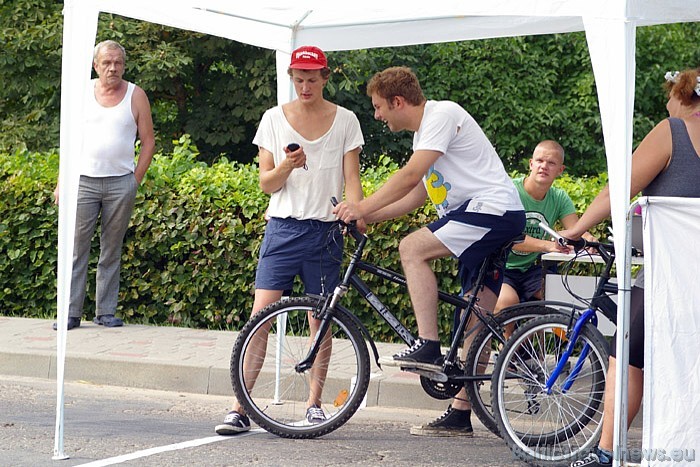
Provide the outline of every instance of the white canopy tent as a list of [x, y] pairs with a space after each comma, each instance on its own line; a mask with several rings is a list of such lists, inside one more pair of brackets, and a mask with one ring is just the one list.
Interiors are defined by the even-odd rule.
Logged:
[[[291, 100], [293, 91], [286, 74], [290, 53], [298, 46], [308, 44], [330, 51], [528, 35], [585, 31], [596, 79], [611, 186], [613, 226], [624, 233], [629, 200], [635, 67], [635, 27], [676, 22], [700, 21], [700, 0], [530, 0], [493, 0], [486, 2], [443, 0], [424, 2], [413, 0], [356, 0], [347, 4], [313, 0], [298, 2], [263, 0], [249, 3], [220, 0], [65, 0], [61, 106], [59, 243], [58, 248], [58, 321], [61, 325], [58, 335], [58, 383], [55, 458], [63, 458], [63, 384], [67, 318], [72, 264], [72, 257], [81, 134], [80, 122], [84, 91], [88, 85], [99, 12], [105, 12], [223, 37], [277, 51], [278, 99], [280, 103]], [[620, 292], [618, 326], [626, 330], [629, 294]], [[630, 290], [629, 255], [617, 258], [618, 271], [628, 271], [620, 285], [621, 290]], [[626, 440], [626, 420], [616, 415], [616, 446]], [[626, 413], [625, 384], [618, 384], [618, 413]], [[629, 238], [629, 233], [615, 236], [616, 250], [628, 252]], [[627, 342], [620, 340], [617, 355], [626, 355], [621, 346]]]

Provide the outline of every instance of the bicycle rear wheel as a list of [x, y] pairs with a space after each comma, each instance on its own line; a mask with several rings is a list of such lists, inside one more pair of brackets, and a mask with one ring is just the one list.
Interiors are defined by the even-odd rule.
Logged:
[[[367, 347], [361, 332], [350, 316], [341, 311], [332, 317], [329, 331], [323, 339], [312, 367], [306, 371], [299, 371], [295, 366], [306, 357], [313, 337], [310, 332], [310, 316], [324, 302], [310, 297], [295, 297], [274, 303], [252, 316], [241, 331], [234, 345], [231, 360], [231, 378], [235, 396], [249, 417], [262, 428], [281, 437], [294, 438], [314, 438], [331, 432], [344, 424], [359, 408], [366, 394], [369, 382], [370, 362]], [[321, 391], [325, 397], [321, 407], [327, 417], [322, 423], [312, 424], [306, 421], [307, 401], [312, 393]]]
[[[465, 372], [466, 376], [482, 375], [489, 379], [466, 381], [464, 385], [474, 413], [483, 425], [493, 433], [500, 436], [491, 404], [492, 399], [491, 390], [491, 377], [498, 354], [503, 342], [487, 328], [482, 326], [482, 329], [478, 332], [469, 348], [465, 365]], [[536, 317], [557, 313], [557, 309], [544, 305], [530, 305], [524, 304], [505, 309], [493, 317], [496, 327], [502, 330], [509, 329], [516, 329], [525, 323]]]
[[563, 362], [564, 367], [550, 391], [546, 391], [546, 384], [569, 344], [568, 335], [570, 316], [552, 315], [533, 319], [517, 331], [507, 343], [497, 361], [492, 380], [494, 414], [500, 431], [509, 447], [516, 456], [535, 466], [553, 466], [566, 464], [594, 447], [602, 428], [602, 408], [608, 359], [608, 345], [598, 330], [589, 323], [584, 326], [568, 360]]

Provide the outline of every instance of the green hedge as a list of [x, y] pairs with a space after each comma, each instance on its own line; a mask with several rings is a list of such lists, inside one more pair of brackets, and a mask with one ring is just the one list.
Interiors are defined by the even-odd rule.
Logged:
[[0, 154], [0, 313], [18, 316], [36, 317], [49, 315], [56, 308], [57, 226], [57, 209], [54, 205], [52, 195], [58, 171], [58, 154], [54, 152], [47, 154], [33, 154], [18, 152], [10, 155]]
[[[212, 166], [196, 161], [197, 150], [185, 136], [176, 143], [172, 155], [157, 154], [137, 197], [135, 210], [123, 251], [119, 312], [130, 323], [168, 324], [217, 329], [238, 329], [248, 317], [252, 306], [255, 269], [265, 223], [263, 217], [269, 198], [258, 189], [258, 167], [223, 160]], [[57, 210], [51, 199], [58, 171], [58, 153], [39, 154], [19, 151], [13, 154], [0, 154], [0, 250], [7, 253], [0, 256], [0, 314], [43, 318], [56, 316]], [[434, 210], [426, 205], [414, 215], [370, 227], [366, 258], [382, 266], [401, 271], [397, 250], [399, 241], [407, 233], [434, 218]], [[576, 179], [564, 175], [557, 183], [570, 192], [578, 209], [583, 210], [605, 182], [605, 178]], [[392, 284], [370, 282], [378, 294], [411, 328], [416, 325], [407, 295]], [[376, 317], [360, 297], [351, 291], [346, 302], [378, 338], [391, 336], [388, 325]], [[363, 185], [366, 194], [375, 191], [397, 167], [388, 157], [379, 157], [377, 165], [363, 169]], [[458, 291], [454, 260], [445, 259], [435, 263], [442, 289]], [[94, 311], [94, 274], [97, 257], [92, 257], [85, 318], [90, 319]], [[451, 309], [441, 310], [441, 332], [449, 336]], [[99, 251], [97, 235], [93, 241], [93, 252]]]

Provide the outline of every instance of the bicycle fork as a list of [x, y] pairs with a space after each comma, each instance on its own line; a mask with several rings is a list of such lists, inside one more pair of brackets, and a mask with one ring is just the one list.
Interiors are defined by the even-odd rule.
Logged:
[[[589, 308], [576, 320], [566, 348], [562, 355], [559, 359], [555, 368], [546, 383], [545, 390], [548, 395], [552, 393], [552, 388], [566, 365], [582, 332], [583, 327], [590, 321], [595, 326], [597, 326], [597, 319], [596, 310]], [[590, 346], [587, 342], [583, 348], [579, 357], [574, 367], [567, 377], [562, 386], [562, 393], [566, 393], [571, 388], [581, 370], [590, 350]]]
[[341, 297], [348, 291], [348, 287], [343, 284], [339, 284], [336, 288], [333, 294], [327, 298], [320, 311], [312, 313], [315, 316], [320, 316], [320, 324], [311, 344], [309, 351], [306, 357], [295, 365], [295, 371], [302, 373], [308, 370], [312, 367], [324, 336], [325, 336], [330, 327], [332, 319], [332, 314], [329, 310], [333, 309]]

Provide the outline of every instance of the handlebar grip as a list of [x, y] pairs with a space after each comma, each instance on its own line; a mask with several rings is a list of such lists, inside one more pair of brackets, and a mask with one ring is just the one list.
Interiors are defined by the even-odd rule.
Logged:
[[[355, 236], [354, 234], [356, 234], [360, 235], [359, 231], [357, 229], [357, 221], [354, 220], [349, 223], [347, 223], [339, 219], [338, 218], [338, 222], [343, 226], [348, 227], [352, 235]], [[334, 207], [338, 205], [338, 201], [336, 197], [332, 196], [330, 200]]]
[[576, 250], [586, 248], [587, 244], [586, 240], [582, 238], [577, 240], [568, 239], [561, 236], [548, 225], [544, 222], [540, 222], [539, 225], [543, 230], [549, 234], [562, 246], [572, 245]]

